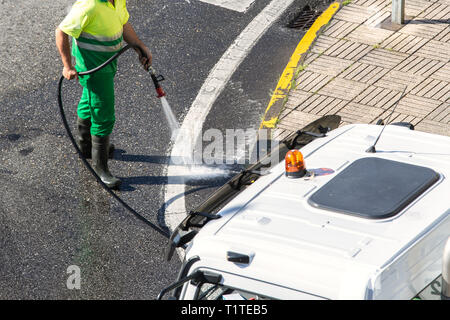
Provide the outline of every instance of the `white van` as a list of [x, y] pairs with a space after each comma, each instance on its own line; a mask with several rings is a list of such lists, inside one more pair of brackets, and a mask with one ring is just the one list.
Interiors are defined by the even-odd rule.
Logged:
[[[177, 282], [162, 291], [158, 299], [170, 292], [172, 298], [183, 299], [447, 299], [450, 292], [450, 137], [414, 131], [412, 126], [403, 123], [387, 126], [379, 138], [383, 126], [355, 124], [337, 128], [341, 119], [337, 116], [325, 116], [284, 140], [277, 151], [283, 158], [287, 151], [293, 149], [283, 162], [271, 167], [259, 163], [232, 179], [195, 212], [191, 212], [171, 236], [169, 257], [176, 248], [185, 250], [184, 262]], [[291, 174], [292, 159], [298, 159], [299, 174]], [[221, 206], [217, 213], [211, 210], [213, 203]]]

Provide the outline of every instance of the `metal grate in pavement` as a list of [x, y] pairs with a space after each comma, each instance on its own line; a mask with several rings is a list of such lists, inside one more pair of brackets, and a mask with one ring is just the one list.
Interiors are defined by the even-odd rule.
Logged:
[[314, 22], [322, 13], [322, 11], [314, 10], [312, 10], [309, 6], [305, 6], [287, 25], [288, 28], [293, 28], [298, 29], [307, 30], [312, 26]]

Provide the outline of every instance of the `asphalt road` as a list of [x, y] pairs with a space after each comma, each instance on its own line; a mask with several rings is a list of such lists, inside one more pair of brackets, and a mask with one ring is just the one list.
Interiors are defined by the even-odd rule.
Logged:
[[[170, 263], [163, 260], [166, 239], [135, 218], [99, 187], [83, 166], [69, 142], [59, 117], [56, 98], [56, 87], [62, 67], [54, 42], [54, 29], [65, 15], [72, 1], [17, 1], [0, 1], [0, 90], [0, 178], [2, 186], [0, 196], [0, 299], [154, 299], [161, 289], [176, 278], [181, 262], [175, 257]], [[178, 119], [182, 120], [210, 70], [240, 32], [267, 4], [269, 0], [258, 1], [244, 14], [195, 1], [177, 0], [128, 0], [130, 20], [141, 39], [152, 49], [155, 69], [165, 76], [164, 89]], [[110, 162], [111, 171], [123, 180], [123, 188], [117, 193], [134, 208], [155, 224], [163, 224], [163, 188], [167, 180], [165, 173], [170, 147], [170, 134], [148, 75], [140, 67], [134, 53], [128, 52], [120, 58], [116, 84], [116, 125], [112, 139], [116, 147], [115, 160]], [[269, 95], [301, 35], [299, 31], [285, 29], [281, 21], [272, 27], [242, 65], [213, 109], [207, 123], [210, 128], [256, 127], [269, 99]], [[69, 121], [75, 123], [75, 109], [82, 88], [75, 81], [64, 84], [64, 103]], [[81, 271], [81, 290], [67, 290], [67, 267], [77, 265]], [[198, 181], [196, 187], [204, 190], [188, 204], [194, 205], [222, 182], [216, 181]], [[244, 121], [236, 122], [237, 110]]]

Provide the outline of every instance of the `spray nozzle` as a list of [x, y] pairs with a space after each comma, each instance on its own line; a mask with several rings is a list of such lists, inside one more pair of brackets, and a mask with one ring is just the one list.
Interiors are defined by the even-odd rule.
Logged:
[[161, 75], [156, 75], [156, 73], [153, 67], [150, 66], [149, 68], [149, 72], [153, 81], [157, 93], [157, 97], [160, 98], [166, 95], [160, 84], [158, 83], [166, 79]]

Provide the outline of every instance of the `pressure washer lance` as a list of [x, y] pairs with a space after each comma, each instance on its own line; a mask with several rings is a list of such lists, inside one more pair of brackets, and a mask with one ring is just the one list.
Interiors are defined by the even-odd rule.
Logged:
[[148, 71], [150, 74], [154, 84], [156, 92], [157, 92], [157, 97], [160, 98], [166, 95], [166, 94], [160, 84], [158, 83], [166, 79], [161, 75], [159, 75], [157, 76], [155, 71], [153, 67], [151, 66], [150, 66]]
[[175, 141], [180, 129], [179, 124], [171, 108], [169, 103], [166, 98], [166, 94], [160, 84], [161, 80], [162, 81], [166, 79], [161, 75], [156, 75], [154, 68], [150, 66], [148, 70], [154, 83], [155, 89], [157, 93], [157, 97], [160, 99], [161, 105], [169, 127], [171, 132], [171, 141]]

